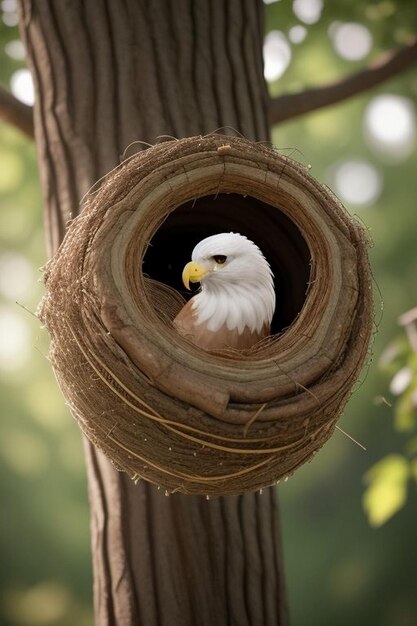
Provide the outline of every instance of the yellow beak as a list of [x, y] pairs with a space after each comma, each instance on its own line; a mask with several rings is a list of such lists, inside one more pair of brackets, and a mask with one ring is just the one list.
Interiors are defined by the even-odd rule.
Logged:
[[193, 283], [200, 282], [201, 280], [209, 271], [201, 265], [195, 262], [190, 262], [185, 265], [182, 275], [183, 285], [188, 289], [190, 289], [189, 283], [191, 282]]

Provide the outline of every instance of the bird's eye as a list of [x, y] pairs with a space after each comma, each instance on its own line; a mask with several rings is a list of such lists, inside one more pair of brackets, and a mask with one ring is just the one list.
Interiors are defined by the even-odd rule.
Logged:
[[214, 255], [213, 258], [217, 265], [223, 265], [226, 261], [227, 260], [227, 256], [223, 255]]

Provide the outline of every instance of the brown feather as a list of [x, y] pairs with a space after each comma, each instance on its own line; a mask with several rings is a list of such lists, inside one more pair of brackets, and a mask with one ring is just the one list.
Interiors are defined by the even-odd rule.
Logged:
[[266, 323], [260, 332], [251, 332], [247, 326], [240, 335], [237, 329], [229, 330], [226, 325], [215, 331], [207, 330], [207, 321], [197, 325], [196, 315], [192, 308], [193, 299], [191, 299], [182, 309], [174, 319], [174, 324], [177, 329], [182, 335], [201, 348], [208, 350], [214, 350], [230, 348], [238, 350], [244, 350], [250, 348], [270, 334], [270, 328]]

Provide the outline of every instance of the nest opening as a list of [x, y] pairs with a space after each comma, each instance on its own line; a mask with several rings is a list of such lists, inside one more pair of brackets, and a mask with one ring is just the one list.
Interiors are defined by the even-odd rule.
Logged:
[[144, 274], [179, 291], [184, 297], [189, 297], [181, 281], [181, 275], [184, 265], [190, 260], [192, 251], [195, 245], [204, 238], [222, 232], [238, 232], [256, 243], [266, 257], [272, 268], [277, 296], [277, 307], [272, 323], [272, 334], [280, 333], [290, 326], [302, 309], [306, 298], [310, 277], [310, 251], [304, 238], [295, 223], [282, 211], [252, 196], [233, 193], [221, 193], [191, 200], [177, 207], [160, 226], [152, 238], [144, 258], [143, 269]]
[[[367, 253], [367, 237], [361, 226], [349, 216], [328, 189], [310, 176], [306, 168], [268, 147], [239, 138], [212, 135], [162, 143], [131, 158], [109, 175], [98, 192], [88, 195], [82, 213], [71, 224], [62, 245], [44, 273], [47, 290], [39, 315], [52, 336], [50, 357], [67, 402], [86, 436], [104, 451], [113, 463], [136, 480], [142, 477], [170, 492], [216, 495], [239, 494], [273, 484], [309, 460], [330, 437], [367, 356], [372, 326], [372, 285]], [[183, 306], [181, 274], [195, 244], [208, 235], [226, 231], [240, 232], [259, 245], [275, 273], [278, 307], [271, 331], [279, 336], [262, 346], [257, 354], [243, 359], [222, 358], [200, 349], [181, 337], [169, 323], [174, 306]]]

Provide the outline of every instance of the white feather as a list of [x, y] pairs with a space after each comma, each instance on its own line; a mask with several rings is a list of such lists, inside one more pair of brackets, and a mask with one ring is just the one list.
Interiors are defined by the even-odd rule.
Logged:
[[[247, 326], [253, 332], [260, 332], [265, 324], [270, 325], [274, 313], [276, 300], [272, 273], [268, 263], [257, 246], [245, 237], [236, 233], [223, 233], [203, 239], [193, 250], [192, 260], [201, 264], [208, 269], [207, 275], [202, 279], [200, 292], [193, 299], [193, 307], [197, 314], [197, 324], [207, 322], [207, 328], [212, 331], [216, 331], [226, 324], [229, 330], [237, 329], [240, 335]], [[228, 257], [224, 265], [217, 265], [213, 257], [220, 255]]]

